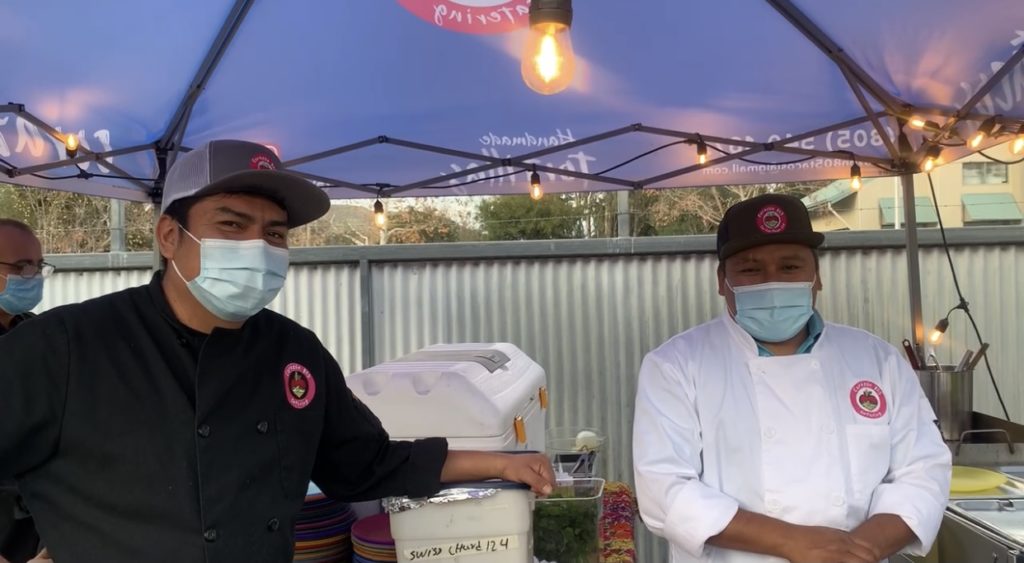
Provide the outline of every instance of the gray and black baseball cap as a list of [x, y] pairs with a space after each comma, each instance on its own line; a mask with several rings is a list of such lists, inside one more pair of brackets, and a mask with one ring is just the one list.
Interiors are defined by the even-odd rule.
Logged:
[[302, 177], [283, 170], [280, 159], [266, 146], [256, 143], [238, 140], [214, 140], [186, 153], [181, 153], [167, 174], [164, 186], [161, 212], [165, 211], [170, 204], [177, 200], [190, 197], [201, 197], [223, 193], [242, 193], [266, 196], [282, 205], [287, 214], [288, 227], [293, 228], [312, 222], [327, 213], [330, 207], [330, 200], [324, 191]]

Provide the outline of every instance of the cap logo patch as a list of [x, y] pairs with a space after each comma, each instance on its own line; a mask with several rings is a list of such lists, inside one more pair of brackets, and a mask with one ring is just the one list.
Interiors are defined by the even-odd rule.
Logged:
[[883, 416], [887, 410], [887, 400], [881, 388], [872, 381], [862, 380], [853, 385], [850, 392], [850, 398], [851, 404], [855, 412], [863, 417], [871, 419], [877, 419]]
[[257, 170], [275, 170], [276, 166], [270, 156], [266, 154], [255, 154], [250, 161], [250, 168]]
[[769, 234], [775, 234], [785, 231], [788, 223], [786, 215], [782, 208], [777, 205], [767, 205], [758, 212], [756, 218], [757, 227], [764, 233]]
[[284, 370], [284, 384], [285, 398], [292, 407], [296, 409], [302, 409], [309, 405], [315, 396], [316, 392], [316, 385], [315, 380], [309, 370], [301, 364], [295, 363], [289, 363]]

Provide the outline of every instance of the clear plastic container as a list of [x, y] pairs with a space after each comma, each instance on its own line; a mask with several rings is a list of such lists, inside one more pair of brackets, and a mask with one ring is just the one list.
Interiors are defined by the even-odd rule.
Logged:
[[553, 563], [600, 563], [600, 523], [602, 511], [604, 480], [599, 478], [561, 480], [549, 497], [536, 499], [533, 514], [533, 540], [535, 560]]
[[573, 427], [557, 427], [548, 429], [546, 433], [546, 452], [551, 459], [557, 474], [569, 476], [575, 478], [592, 478], [605, 476], [603, 447], [606, 439], [604, 434], [598, 429], [591, 427]]

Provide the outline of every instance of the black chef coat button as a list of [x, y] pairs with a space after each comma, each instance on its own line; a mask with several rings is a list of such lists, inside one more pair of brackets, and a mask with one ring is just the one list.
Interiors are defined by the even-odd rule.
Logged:
[[203, 536], [206, 541], [211, 543], [216, 541], [218, 537], [217, 529], [211, 528], [206, 530], [205, 529]]
[[269, 426], [268, 422], [266, 421], [260, 421], [257, 426], [257, 431], [261, 434], [266, 434], [268, 430]]
[[203, 424], [197, 428], [197, 432], [199, 436], [205, 438], [209, 436], [211, 431], [209, 425]]
[[276, 518], [272, 518], [267, 522], [267, 527], [268, 531], [273, 532], [277, 531], [280, 526], [280, 521]]
[[188, 340], [183, 336], [178, 338], [178, 343], [183, 347], [187, 347], [188, 345]]

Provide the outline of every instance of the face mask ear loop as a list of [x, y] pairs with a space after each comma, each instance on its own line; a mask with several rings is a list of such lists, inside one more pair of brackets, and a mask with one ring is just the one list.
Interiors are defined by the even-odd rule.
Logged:
[[197, 243], [201, 245], [201, 240], [197, 238], [191, 233], [179, 222], [178, 223], [178, 227]]
[[[191, 238], [201, 246], [202, 242], [189, 232], [180, 222], [176, 222], [180, 230], [187, 234]], [[180, 279], [186, 284], [190, 283], [183, 277], [175, 261], [173, 259], [169, 261]]]
[[170, 260], [170, 262], [174, 270], [183, 283], [187, 284], [189, 283], [183, 276], [174, 260]]

